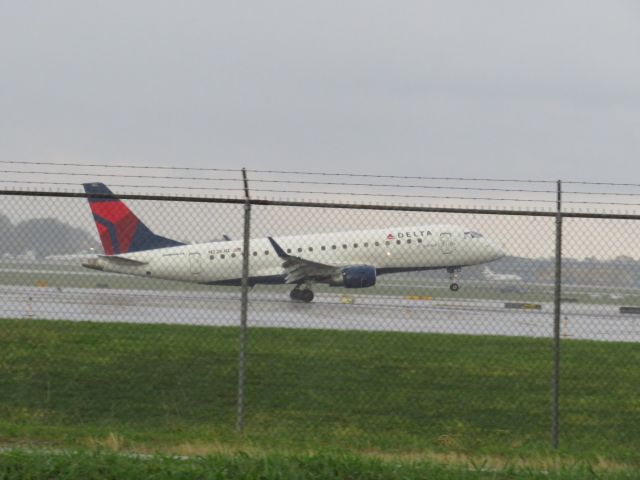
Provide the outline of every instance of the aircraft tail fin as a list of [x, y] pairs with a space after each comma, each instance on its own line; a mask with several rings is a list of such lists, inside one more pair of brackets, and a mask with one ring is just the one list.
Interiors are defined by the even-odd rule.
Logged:
[[[83, 183], [84, 190], [89, 195], [88, 199], [102, 244], [106, 255], [111, 255], [183, 245], [183, 243], [154, 234], [121, 200], [114, 196], [110, 189], [102, 183]], [[90, 195], [108, 195], [111, 197], [94, 197]]]

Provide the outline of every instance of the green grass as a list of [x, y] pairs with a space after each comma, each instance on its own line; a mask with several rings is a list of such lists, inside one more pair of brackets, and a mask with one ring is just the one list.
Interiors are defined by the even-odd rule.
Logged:
[[610, 479], [614, 480], [637, 479], [639, 474], [629, 470], [607, 472], [583, 465], [542, 468], [521, 467], [512, 465], [499, 468], [490, 468], [483, 464], [445, 465], [432, 462], [393, 462], [359, 456], [339, 454], [250, 456], [245, 454], [208, 456], [185, 459], [162, 456], [139, 457], [100, 452], [88, 452], [58, 453], [13, 451], [0, 453], [0, 480], [105, 480], [174, 479], [221, 480], [225, 479], [244, 480], [284, 480], [289, 479], [304, 480], [359, 479], [374, 480], [395, 479], [473, 480], [550, 479], [567, 480]]
[[[0, 443], [8, 445], [105, 448], [190, 454], [244, 451], [303, 453], [330, 449], [364, 455], [410, 459], [488, 458], [515, 461], [556, 458], [549, 447], [551, 426], [551, 342], [546, 339], [421, 334], [272, 329], [250, 329], [247, 380], [246, 427], [244, 435], [235, 434], [238, 329], [194, 326], [81, 323], [28, 320], [0, 320]], [[637, 344], [576, 341], [562, 342], [561, 458], [592, 463], [640, 466], [640, 348]]]

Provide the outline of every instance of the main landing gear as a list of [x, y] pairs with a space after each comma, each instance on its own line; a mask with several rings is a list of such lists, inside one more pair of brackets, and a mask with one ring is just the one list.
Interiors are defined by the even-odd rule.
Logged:
[[450, 290], [455, 292], [459, 290], [460, 286], [457, 282], [459, 274], [460, 274], [461, 270], [461, 268], [448, 268], [447, 270], [449, 274], [450, 280]]
[[290, 293], [290, 298], [295, 301], [301, 301], [299, 302], [309, 303], [313, 300], [314, 296], [313, 292], [308, 285], [299, 285], [294, 288]]

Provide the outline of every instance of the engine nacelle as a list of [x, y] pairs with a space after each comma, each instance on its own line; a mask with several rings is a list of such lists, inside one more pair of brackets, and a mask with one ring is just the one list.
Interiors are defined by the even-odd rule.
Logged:
[[357, 265], [343, 268], [340, 273], [340, 275], [332, 279], [330, 283], [331, 286], [343, 286], [347, 288], [364, 288], [374, 286], [376, 282], [376, 268], [368, 265]]

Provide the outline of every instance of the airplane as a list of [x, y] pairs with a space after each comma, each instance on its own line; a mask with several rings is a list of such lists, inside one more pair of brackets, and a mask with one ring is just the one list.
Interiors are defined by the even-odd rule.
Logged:
[[523, 280], [522, 276], [515, 274], [506, 274], [496, 273], [491, 270], [488, 266], [485, 266], [483, 270], [483, 275], [487, 280], [498, 281], [506, 281], [519, 282]]
[[[375, 285], [377, 277], [383, 274], [438, 269], [446, 269], [450, 276], [450, 290], [458, 291], [457, 277], [462, 267], [486, 263], [502, 258], [505, 254], [501, 247], [479, 233], [460, 225], [437, 224], [354, 231], [259, 238], [251, 239], [249, 244], [250, 254], [248, 285], [252, 287], [258, 284], [293, 284], [290, 294], [291, 300], [309, 303], [315, 297], [311, 286], [318, 284], [349, 288], [366, 288]], [[83, 184], [104, 250], [104, 255], [100, 255], [82, 264], [88, 268], [108, 272], [211, 285], [241, 285], [243, 241], [227, 239], [208, 243], [188, 244], [155, 234], [103, 183], [87, 183]]]

